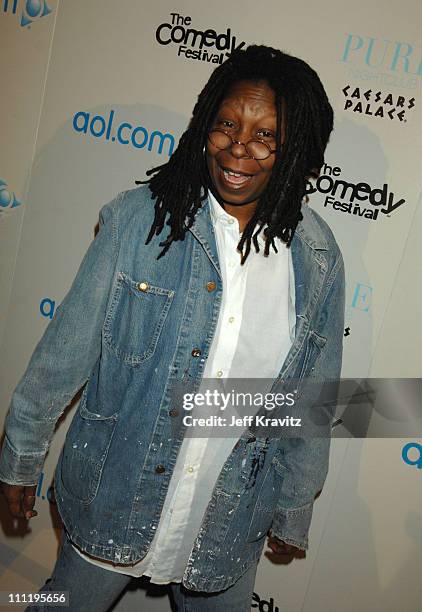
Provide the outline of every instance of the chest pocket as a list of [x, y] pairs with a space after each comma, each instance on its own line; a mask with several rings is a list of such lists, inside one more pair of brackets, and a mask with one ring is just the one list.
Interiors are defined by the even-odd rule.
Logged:
[[152, 356], [155, 350], [174, 296], [174, 291], [163, 288], [150, 284], [148, 279], [134, 280], [120, 271], [104, 325], [104, 340], [117, 356], [129, 365], [137, 366]]

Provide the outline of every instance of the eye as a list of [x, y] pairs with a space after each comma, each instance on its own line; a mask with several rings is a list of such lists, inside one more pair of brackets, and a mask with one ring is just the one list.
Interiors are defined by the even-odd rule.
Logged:
[[226, 129], [233, 129], [235, 126], [234, 122], [230, 120], [226, 119], [218, 119], [216, 123], [219, 126]]
[[275, 135], [269, 130], [264, 129], [260, 129], [257, 133], [260, 138], [269, 139], [274, 139], [275, 137]]

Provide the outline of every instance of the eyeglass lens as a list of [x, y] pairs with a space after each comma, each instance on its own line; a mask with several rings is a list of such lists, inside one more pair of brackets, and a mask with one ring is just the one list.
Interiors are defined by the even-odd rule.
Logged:
[[[252, 158], [260, 160], [266, 159], [271, 153], [270, 147], [261, 142], [252, 140], [247, 143], [244, 143], [247, 155]], [[211, 131], [209, 134], [209, 139], [213, 145], [222, 150], [229, 148], [233, 141], [227, 134], [221, 131]]]

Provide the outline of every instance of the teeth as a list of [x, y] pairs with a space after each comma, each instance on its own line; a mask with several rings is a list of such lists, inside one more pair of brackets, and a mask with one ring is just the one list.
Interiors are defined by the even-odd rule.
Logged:
[[231, 176], [237, 178], [238, 178], [242, 177], [246, 179], [250, 177], [248, 176], [240, 173], [236, 173], [231, 171], [223, 170], [224, 174], [226, 177], [227, 179], [227, 176]]

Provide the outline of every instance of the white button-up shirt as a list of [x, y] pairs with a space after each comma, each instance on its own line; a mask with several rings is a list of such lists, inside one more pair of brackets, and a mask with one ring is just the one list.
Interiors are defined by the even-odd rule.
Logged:
[[[240, 266], [240, 254], [236, 249], [241, 236], [237, 219], [226, 212], [209, 192], [210, 211], [214, 229], [223, 283], [222, 303], [217, 326], [203, 374], [203, 389], [207, 389], [206, 378], [261, 378], [274, 379], [280, 371], [294, 338], [295, 318], [295, 301], [293, 269], [290, 251], [280, 239], [276, 238], [277, 254], [271, 248], [268, 258], [263, 255], [265, 242], [261, 232], [257, 238], [261, 250], [257, 254], [253, 245], [244, 265]], [[214, 437], [185, 437], [180, 448], [156, 533], [148, 553], [142, 560], [131, 566], [123, 566], [99, 560], [83, 553], [75, 547], [76, 551], [88, 561], [106, 569], [134, 576], [148, 575], [153, 583], [162, 584], [181, 581], [192, 549], [218, 477], [238, 438], [218, 436]]]

